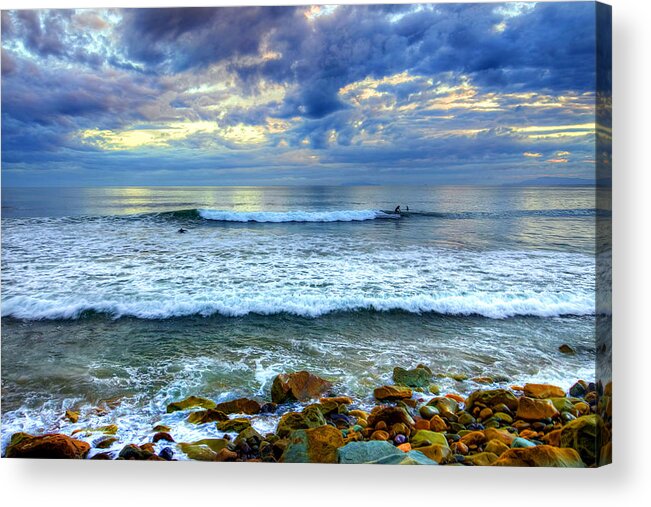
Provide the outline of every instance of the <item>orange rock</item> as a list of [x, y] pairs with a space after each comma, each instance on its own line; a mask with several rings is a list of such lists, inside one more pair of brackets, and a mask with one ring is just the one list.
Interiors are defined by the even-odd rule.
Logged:
[[413, 393], [412, 389], [407, 387], [397, 386], [383, 386], [375, 389], [373, 394], [376, 399], [381, 401], [388, 400], [404, 400], [408, 399], [412, 397]]
[[277, 375], [272, 383], [271, 392], [272, 401], [276, 403], [282, 403], [295, 400], [302, 401], [307, 401], [314, 398], [318, 398], [333, 387], [331, 383], [321, 378], [306, 371], [301, 371], [293, 373]]
[[404, 452], [408, 452], [412, 450], [411, 445], [409, 442], [407, 442], [398, 446], [397, 447], [397, 448]]
[[485, 420], [489, 418], [493, 415], [493, 411], [489, 408], [484, 408], [478, 414], [480, 419]]
[[520, 397], [518, 407], [516, 414], [516, 418], [527, 420], [538, 420], [555, 417], [560, 414], [553, 404], [551, 400], [545, 399], [537, 399], [525, 397]]
[[450, 445], [450, 447], [451, 451], [455, 454], [467, 455], [469, 451], [469, 450], [468, 446], [461, 442], [455, 442]]
[[474, 445], [474, 446], [478, 446], [485, 442], [486, 442], [486, 437], [482, 431], [474, 431], [461, 437], [460, 442], [470, 447]]
[[439, 432], [445, 432], [448, 428], [447, 424], [445, 422], [439, 415], [436, 415], [431, 418], [429, 422], [429, 426], [432, 431]]
[[560, 441], [561, 429], [557, 429], [557, 430], [552, 431], [546, 435], [541, 438], [542, 441], [547, 444], [552, 446], [559, 447], [560, 447]]
[[378, 430], [386, 431], [388, 428], [388, 427], [385, 421], [380, 421], [375, 425], [375, 429]]
[[[415, 427], [417, 430], [422, 429], [426, 430], [430, 430], [430, 422], [424, 419], [420, 419], [416, 421]], [[434, 431], [438, 431], [440, 430], [436, 430]]]
[[319, 400], [322, 403], [335, 402], [333, 403], [348, 405], [353, 403], [353, 402], [352, 398], [345, 396], [338, 396], [336, 397], [324, 397]]
[[389, 439], [389, 433], [385, 431], [381, 430], [375, 430], [371, 435], [371, 440], [380, 440], [385, 441]]
[[457, 394], [451, 393], [445, 395], [446, 398], [449, 398], [461, 403], [465, 402], [465, 398]]
[[509, 446], [510, 446], [515, 438], [515, 436], [505, 430], [499, 430], [495, 428], [488, 428], [483, 431], [487, 441], [497, 440]]
[[565, 393], [563, 389], [559, 387], [553, 385], [547, 384], [536, 384], [526, 383], [523, 389], [525, 396], [532, 398], [542, 399], [551, 398], [564, 397]]
[[520, 432], [519, 436], [526, 439], [534, 439], [538, 436], [538, 432], [528, 429], [521, 432]]
[[517, 385], [514, 385], [510, 386], [510, 389], [514, 391], [522, 391], [525, 389], [521, 386]]
[[488, 377], [473, 377], [475, 378], [471, 378], [471, 380], [477, 383], [484, 384], [489, 384], [493, 383], [494, 380], [492, 378]]
[[12, 436], [5, 454], [7, 458], [33, 458], [56, 459], [83, 459], [87, 454], [90, 449], [90, 444], [67, 436], [62, 434], [47, 434], [39, 436], [33, 436], [26, 433], [17, 433]]
[[505, 451], [494, 464], [494, 466], [546, 467], [572, 467], [581, 468], [585, 466], [578, 453], [573, 448], [559, 448], [546, 445], [540, 445], [535, 447], [525, 448], [516, 448]]

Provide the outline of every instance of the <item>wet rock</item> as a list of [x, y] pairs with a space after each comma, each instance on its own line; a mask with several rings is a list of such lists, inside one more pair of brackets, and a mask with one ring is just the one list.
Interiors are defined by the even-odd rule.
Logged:
[[171, 427], [170, 427], [166, 425], [159, 424], [153, 427], [153, 429], [154, 432], [164, 432], [168, 433], [171, 432]]
[[371, 434], [370, 439], [373, 440], [377, 440], [388, 441], [390, 437], [389, 433], [387, 431], [381, 430], [376, 430]]
[[371, 413], [368, 418], [368, 425], [375, 428], [379, 422], [384, 422], [389, 427], [396, 423], [403, 423], [409, 426], [414, 426], [415, 422], [404, 407], [394, 407], [383, 406], [379, 407], [376, 407]]
[[561, 344], [563, 345], [559, 346], [559, 351], [565, 354], [575, 354], [575, 350], [570, 346], [566, 344]]
[[194, 424], [203, 424], [213, 422], [226, 421], [230, 419], [225, 413], [215, 409], [208, 409], [206, 410], [198, 411], [190, 413], [187, 419], [188, 422]]
[[96, 454], [89, 458], [91, 460], [112, 460], [114, 455], [110, 452], [102, 452]]
[[383, 386], [375, 389], [374, 392], [374, 396], [377, 400], [382, 401], [393, 401], [403, 399], [407, 399], [411, 398], [413, 393], [412, 389], [407, 387], [397, 386]]
[[277, 404], [272, 402], [268, 402], [261, 405], [260, 409], [260, 413], [262, 414], [266, 414], [273, 413], [277, 410]]
[[436, 397], [431, 399], [427, 404], [436, 408], [443, 417], [449, 417], [448, 413], [449, 414], [454, 414], [458, 409], [459, 405], [457, 401], [451, 398], [445, 397]]
[[207, 439], [202, 439], [198, 441], [193, 442], [189, 445], [194, 445], [205, 446], [207, 447], [216, 453], [227, 447], [228, 443], [228, 440], [221, 438], [209, 438]]
[[566, 449], [558, 448], [546, 445], [540, 445], [535, 447], [512, 449], [503, 453], [493, 465], [498, 466], [539, 467], [572, 467], [581, 468], [585, 466], [577, 452], [573, 449]]
[[442, 433], [424, 430], [417, 430], [411, 437], [410, 441], [413, 448], [416, 448], [428, 446], [435, 444], [440, 445], [447, 447], [449, 446], [446, 438], [444, 434]]
[[64, 417], [70, 421], [70, 422], [75, 423], [78, 421], [79, 417], [79, 412], [77, 412], [70, 410], [66, 410]]
[[429, 420], [435, 416], [438, 416], [440, 412], [439, 411], [436, 407], [428, 405], [424, 405], [419, 408], [419, 412], [420, 416], [424, 418]]
[[494, 379], [490, 377], [475, 377], [470, 379], [475, 383], [484, 384], [490, 384], [494, 383]]
[[12, 435], [9, 445], [6, 447], [5, 456], [8, 458], [29, 458], [52, 459], [81, 459], [85, 458], [91, 448], [88, 443], [60, 434], [48, 434], [37, 436], [33, 436], [26, 433], [16, 433]]
[[395, 367], [393, 371], [393, 379], [396, 384], [404, 386], [423, 389], [429, 386], [431, 378], [431, 372], [424, 368], [420, 367], [410, 370], [399, 367]]
[[338, 405], [349, 405], [353, 403], [353, 399], [347, 396], [336, 396], [334, 397], [323, 397], [319, 399], [320, 404], [321, 403], [331, 403], [329, 402], [335, 403]]
[[85, 436], [89, 436], [94, 433], [103, 433], [108, 435], [112, 435], [116, 434], [118, 430], [118, 426], [114, 424], [109, 425], [101, 426], [93, 428], [80, 428], [73, 431], [70, 435], [81, 434]]
[[519, 403], [516, 415], [517, 418], [530, 421], [556, 417], [560, 414], [552, 402], [547, 399], [537, 399], [525, 397], [524, 396], [519, 399]]
[[192, 396], [180, 401], [171, 403], [167, 405], [167, 413], [171, 413], [177, 411], [181, 411], [193, 408], [213, 409], [216, 407], [216, 403], [214, 401], [201, 397]]
[[560, 387], [548, 384], [534, 384], [528, 383], [524, 385], [524, 395], [531, 398], [541, 399], [552, 398], [560, 398], [565, 396], [564, 390]]
[[237, 399], [225, 402], [219, 403], [213, 408], [227, 414], [231, 414], [236, 413], [236, 414], [243, 413], [249, 415], [258, 414], [261, 410], [261, 406], [257, 401], [245, 398]]
[[466, 411], [471, 413], [475, 406], [480, 406], [480, 408], [491, 407], [501, 404], [505, 405], [510, 410], [514, 412], [518, 409], [518, 399], [511, 391], [504, 389], [494, 389], [492, 390], [478, 390], [473, 392], [466, 400]]
[[491, 452], [482, 452], [477, 454], [469, 455], [465, 456], [464, 464], [471, 464], [475, 466], [490, 466], [498, 460], [498, 456]]
[[159, 432], [158, 432], [153, 436], [152, 441], [155, 443], [161, 440], [172, 442], [176, 442], [170, 434], [166, 432], [161, 431]]
[[570, 389], [569, 392], [570, 396], [578, 398], [585, 396], [588, 392], [588, 383], [582, 380], [578, 380]]
[[150, 451], [143, 449], [138, 446], [134, 444], [130, 444], [123, 447], [118, 456], [118, 459], [123, 460], [135, 460], [139, 461], [150, 460], [154, 459], [159, 457]]
[[240, 446], [241, 444], [246, 443], [250, 446], [258, 446], [263, 439], [262, 435], [258, 432], [253, 427], [249, 426], [240, 432], [233, 442], [236, 446]]
[[337, 463], [337, 450], [345, 445], [341, 432], [331, 426], [322, 426], [320, 427], [304, 430], [296, 430], [290, 435], [288, 444], [281, 457], [280, 461], [288, 463]]
[[450, 447], [438, 444], [434, 444], [418, 448], [418, 451], [422, 453], [430, 459], [434, 461], [439, 464], [443, 463], [449, 460], [453, 454]]
[[388, 442], [384, 441], [367, 441], [363, 442], [351, 442], [342, 447], [337, 450], [337, 462], [343, 464], [360, 464], [371, 463], [391, 455], [397, 455], [404, 456], [404, 453]]
[[189, 459], [199, 461], [212, 461], [216, 462], [229, 461], [234, 461], [237, 457], [237, 453], [233, 452], [226, 448], [221, 449], [220, 451], [216, 452], [211, 449], [206, 445], [181, 443], [179, 446], [180, 450], [187, 455]]
[[466, 434], [461, 437], [460, 442], [466, 445], [470, 448], [473, 446], [478, 446], [486, 442], [486, 437], [483, 431], [473, 431]]
[[490, 440], [484, 447], [484, 451], [492, 453], [499, 457], [511, 447], [502, 442], [498, 440]]
[[251, 426], [251, 421], [246, 418], [236, 418], [225, 421], [221, 421], [217, 423], [218, 430], [224, 432], [239, 433], [245, 429]]
[[520, 437], [516, 437], [511, 444], [511, 448], [524, 448], [535, 447], [536, 445], [535, 443], [525, 438]]
[[371, 464], [403, 465], [437, 465], [437, 463], [429, 458], [419, 451], [413, 450], [408, 452], [397, 454], [386, 456], [375, 461], [369, 462]]
[[275, 377], [271, 389], [271, 395], [273, 403], [283, 403], [291, 401], [308, 401], [311, 399], [318, 398], [331, 389], [332, 385], [330, 382], [323, 379], [306, 371], [299, 371], [299, 372], [287, 374], [281, 374]]
[[326, 420], [318, 409], [312, 407], [308, 407], [302, 412], [289, 412], [283, 415], [278, 423], [276, 433], [281, 438], [289, 436], [292, 431], [303, 429], [307, 429], [326, 425], [327, 421]]
[[94, 448], [102, 449], [106, 449], [111, 447], [114, 443], [118, 441], [117, 437], [109, 436], [104, 436], [94, 440], [92, 444]]
[[169, 461], [173, 460], [174, 455], [174, 451], [169, 447], [164, 447], [160, 452], [158, 456], [167, 461]]
[[492, 428], [486, 428], [483, 432], [486, 437], [486, 441], [497, 440], [511, 447], [511, 445], [515, 438], [514, 435], [505, 430], [500, 430]]
[[566, 448], [571, 448], [577, 451], [584, 463], [589, 466], [594, 465], [597, 461], [599, 453], [598, 448], [598, 443], [602, 440], [605, 428], [602, 419], [598, 416], [593, 414], [580, 417], [564, 426], [561, 431], [560, 439], [561, 447]]

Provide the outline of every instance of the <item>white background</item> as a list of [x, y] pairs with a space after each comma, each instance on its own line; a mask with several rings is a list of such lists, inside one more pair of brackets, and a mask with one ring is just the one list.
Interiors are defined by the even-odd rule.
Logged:
[[[651, 3], [646, 0], [610, 0], [613, 10], [614, 54], [614, 273], [614, 464], [598, 470], [472, 468], [464, 467], [418, 467], [189, 463], [15, 460], [0, 459], [0, 500], [7, 505], [93, 505], [214, 505], [301, 505], [305, 507], [351, 505], [477, 506], [502, 505], [533, 506], [607, 505], [611, 506], [646, 505], [651, 498], [651, 421], [650, 417], [651, 393], [650, 277], [651, 251], [649, 242], [651, 190], [649, 171], [651, 77], [648, 66], [651, 59]], [[6, 0], [1, 8], [182, 6], [182, 1], [148, 0], [120, 1], [98, 0], [54, 1]], [[194, 0], [189, 5], [275, 5], [303, 2]]]

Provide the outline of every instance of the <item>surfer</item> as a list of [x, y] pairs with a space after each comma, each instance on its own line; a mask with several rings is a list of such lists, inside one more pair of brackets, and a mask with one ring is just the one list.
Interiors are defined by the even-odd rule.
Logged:
[[178, 231], [178, 233], [183, 233], [187, 232], [187, 230], [183, 228], [180, 228]]
[[399, 214], [401, 213], [400, 206], [399, 204], [398, 207], [397, 205], [394, 211], [394, 214]]

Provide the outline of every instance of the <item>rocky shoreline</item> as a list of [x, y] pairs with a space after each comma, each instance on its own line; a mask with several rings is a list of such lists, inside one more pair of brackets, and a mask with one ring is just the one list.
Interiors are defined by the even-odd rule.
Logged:
[[[243, 398], [220, 403], [203, 397], [193, 396], [167, 405], [167, 413], [187, 413], [187, 422], [198, 425], [213, 425], [224, 434], [223, 438], [205, 438], [190, 442], [176, 442], [171, 427], [160, 424], [153, 426], [145, 444], [127, 444], [119, 450], [103, 451], [116, 443], [117, 425], [78, 429], [67, 435], [61, 433], [38, 435], [15, 433], [5, 451], [5, 458], [86, 459], [94, 447], [91, 459], [172, 461], [178, 459], [223, 462], [255, 462], [493, 466], [593, 467], [611, 463], [612, 389], [610, 382], [603, 386], [579, 380], [567, 391], [547, 383], [475, 390], [465, 397], [453, 392], [441, 393], [439, 387], [431, 382], [436, 378], [428, 367], [420, 365], [412, 369], [394, 368], [392, 385], [378, 386], [373, 393], [376, 404], [370, 411], [360, 409], [352, 398], [333, 391], [333, 383], [305, 371], [281, 374], [273, 380], [269, 402]], [[262, 435], [250, 423], [258, 414], [282, 414], [274, 432]], [[287, 403], [303, 403], [300, 411], [282, 411]], [[63, 417], [77, 423], [79, 413], [68, 410]], [[493, 384], [492, 378], [472, 378], [476, 384]], [[80, 435], [93, 435], [92, 443], [79, 439]]]

